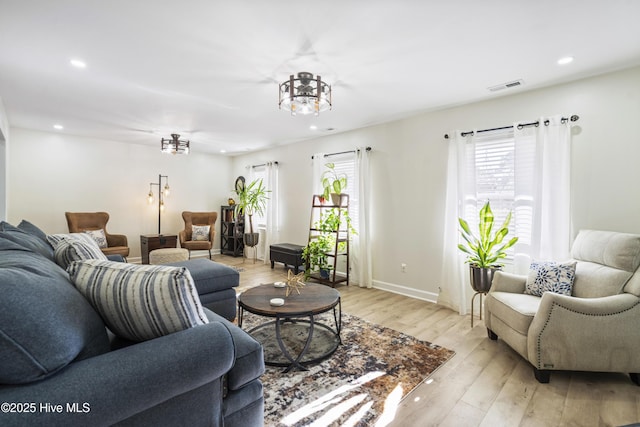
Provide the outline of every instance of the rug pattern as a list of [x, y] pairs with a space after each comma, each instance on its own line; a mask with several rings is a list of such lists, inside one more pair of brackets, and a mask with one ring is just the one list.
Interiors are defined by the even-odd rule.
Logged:
[[[285, 374], [283, 368], [267, 366], [266, 372], [261, 378], [264, 385], [265, 409], [265, 426], [371, 426], [380, 416], [384, 417], [385, 405], [392, 407], [397, 404], [439, 367], [454, 355], [453, 351], [347, 314], [342, 315], [342, 343], [333, 355], [320, 363], [310, 366], [308, 371], [293, 370]], [[266, 319], [248, 313], [244, 320], [243, 329], [249, 329]], [[319, 321], [329, 324], [333, 324], [333, 318], [324, 314]]]

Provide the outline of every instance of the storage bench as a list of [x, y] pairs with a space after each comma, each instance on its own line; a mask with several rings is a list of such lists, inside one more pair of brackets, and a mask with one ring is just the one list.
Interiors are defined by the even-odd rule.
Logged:
[[289, 265], [294, 267], [294, 273], [297, 274], [299, 270], [299, 267], [303, 265], [302, 257], [302, 253], [304, 246], [288, 243], [282, 243], [278, 244], [274, 244], [270, 245], [270, 257], [271, 267], [273, 270], [275, 262], [283, 263], [285, 266]]

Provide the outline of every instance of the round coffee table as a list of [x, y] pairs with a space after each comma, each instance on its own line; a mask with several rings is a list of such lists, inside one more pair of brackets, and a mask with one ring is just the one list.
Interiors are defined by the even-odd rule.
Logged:
[[[339, 291], [324, 285], [308, 283], [300, 289], [300, 295], [294, 289], [285, 298], [286, 288], [277, 288], [272, 284], [265, 284], [245, 290], [238, 298], [238, 325], [242, 327], [244, 310], [257, 315], [276, 319], [258, 325], [247, 331], [262, 344], [265, 349], [265, 364], [286, 367], [284, 373], [295, 367], [302, 370], [307, 370], [306, 365], [316, 363], [333, 354], [341, 342], [340, 336], [341, 326], [341, 303]], [[326, 324], [316, 321], [315, 316], [333, 310], [334, 329]], [[315, 333], [323, 338], [321, 347], [309, 353]], [[274, 339], [281, 353], [277, 355], [267, 352], [267, 347], [272, 347]], [[281, 306], [272, 306], [269, 301], [274, 298], [282, 298], [286, 302]], [[291, 345], [292, 341], [298, 341], [298, 345]]]

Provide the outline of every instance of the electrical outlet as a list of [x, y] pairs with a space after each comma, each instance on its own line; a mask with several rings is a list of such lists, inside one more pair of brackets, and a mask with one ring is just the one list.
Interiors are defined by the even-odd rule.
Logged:
[[406, 263], [401, 263], [401, 272], [406, 273], [407, 265]]

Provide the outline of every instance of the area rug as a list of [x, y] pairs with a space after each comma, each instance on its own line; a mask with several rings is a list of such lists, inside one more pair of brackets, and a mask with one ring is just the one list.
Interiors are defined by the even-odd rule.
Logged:
[[[265, 409], [265, 426], [369, 426], [386, 424], [385, 418], [392, 418], [398, 404], [416, 387], [454, 355], [453, 351], [366, 321], [351, 315], [343, 314], [341, 337], [342, 343], [333, 354], [323, 361], [309, 367], [308, 372], [295, 369], [283, 374], [283, 368], [267, 366], [266, 372], [261, 378], [264, 385]], [[248, 329], [266, 320], [246, 312], [242, 329]], [[327, 325], [333, 326], [333, 317], [324, 315], [318, 320]]]

